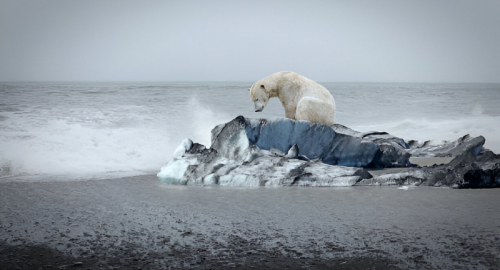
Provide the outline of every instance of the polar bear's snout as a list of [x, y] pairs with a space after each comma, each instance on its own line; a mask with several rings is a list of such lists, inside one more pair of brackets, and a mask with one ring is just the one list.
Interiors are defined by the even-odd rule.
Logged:
[[254, 103], [255, 107], [255, 112], [260, 112], [264, 109], [264, 105], [260, 102], [259, 101], [255, 101]]

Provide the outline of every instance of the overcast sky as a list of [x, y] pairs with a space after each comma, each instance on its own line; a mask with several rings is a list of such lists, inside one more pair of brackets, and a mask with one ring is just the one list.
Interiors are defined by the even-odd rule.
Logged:
[[500, 0], [479, 0], [383, 1], [207, 1], [108, 1], [0, 0], [0, 81], [24, 80], [105, 81], [254, 81], [275, 72], [287, 70], [296, 72], [317, 81], [364, 82], [500, 82]]

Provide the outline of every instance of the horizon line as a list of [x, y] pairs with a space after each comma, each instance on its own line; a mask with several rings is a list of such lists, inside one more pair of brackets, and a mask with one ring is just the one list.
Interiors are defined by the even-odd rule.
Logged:
[[[251, 81], [232, 81], [210, 80], [185, 81], [181, 80], [178, 81], [168, 80], [105, 80], [0, 80], [0, 83], [254, 83]], [[322, 83], [374, 83], [381, 84], [386, 83], [390, 84], [394, 83], [425, 84], [500, 84], [500, 81], [496, 82], [450, 82], [442, 81], [438, 82], [424, 81], [320, 81], [315, 82]]]

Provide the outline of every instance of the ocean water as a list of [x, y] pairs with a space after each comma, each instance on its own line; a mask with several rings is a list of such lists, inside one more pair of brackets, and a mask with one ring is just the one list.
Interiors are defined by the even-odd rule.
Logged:
[[[210, 130], [216, 125], [229, 121], [239, 115], [255, 118], [266, 117], [284, 117], [284, 111], [278, 99], [271, 99], [262, 113], [255, 112], [247, 90], [252, 82], [168, 83], [157, 82], [137, 83], [120, 83], [32, 82], [0, 82], [0, 180], [7, 181], [27, 180], [40, 181], [55, 179], [68, 180], [109, 178], [156, 173], [170, 158], [177, 145], [185, 138], [210, 146]], [[385, 131], [405, 139], [428, 140], [438, 143], [444, 140], [454, 140], [466, 134], [486, 136], [486, 147], [500, 154], [500, 84], [432, 84], [410, 83], [322, 83], [335, 97], [337, 108], [336, 122], [360, 131]]]

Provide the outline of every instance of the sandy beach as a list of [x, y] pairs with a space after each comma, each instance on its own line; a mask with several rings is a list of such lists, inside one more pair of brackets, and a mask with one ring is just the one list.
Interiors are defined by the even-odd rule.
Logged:
[[500, 216], [497, 209], [500, 204], [500, 189], [456, 190], [445, 188], [413, 188], [402, 190], [392, 187], [314, 188], [235, 188], [170, 186], [162, 184], [154, 175], [107, 180], [52, 182], [0, 182], [0, 269], [211, 269], [465, 269], [500, 269]]

